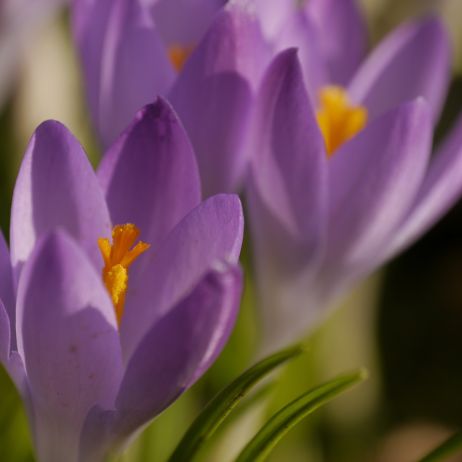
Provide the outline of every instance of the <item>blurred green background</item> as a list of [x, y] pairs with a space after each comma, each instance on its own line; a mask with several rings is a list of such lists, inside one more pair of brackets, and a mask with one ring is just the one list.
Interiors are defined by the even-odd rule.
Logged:
[[[289, 434], [271, 455], [271, 462], [358, 462], [413, 462], [462, 425], [462, 202], [422, 239], [404, 254], [356, 288], [320, 329], [308, 339], [309, 351], [278, 375], [269, 392], [247, 405], [213, 438], [203, 456], [202, 461], [229, 462], [247, 439], [255, 433], [264, 418], [309, 387], [346, 370], [366, 365], [371, 377], [367, 382], [317, 413]], [[12, 190], [19, 163], [32, 131], [43, 119], [54, 118], [63, 121], [79, 138], [96, 165], [99, 153], [88, 119], [74, 50], [71, 45], [68, 16], [64, 11], [30, 32], [31, 41], [17, 49], [18, 60], [17, 72], [0, 109], [0, 226], [7, 238]], [[258, 338], [256, 315], [253, 311], [252, 278], [247, 253], [244, 248], [243, 264], [247, 270], [246, 292], [238, 325], [228, 346], [218, 362], [198, 384], [149, 426], [122, 458], [123, 462], [165, 460], [203, 404], [222, 387], [252, 363]], [[462, 110], [462, 77], [460, 73], [462, 34], [462, 1], [400, 0], [362, 0], [373, 43], [403, 19], [436, 8], [443, 14], [454, 39], [454, 75], [444, 112], [434, 140], [437, 145]], [[25, 415], [18, 396], [6, 373], [0, 367], [0, 461], [22, 462], [34, 460]]]

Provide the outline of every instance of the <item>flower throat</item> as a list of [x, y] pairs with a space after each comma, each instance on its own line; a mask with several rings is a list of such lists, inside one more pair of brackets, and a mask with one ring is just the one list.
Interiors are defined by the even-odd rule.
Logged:
[[327, 86], [322, 88], [319, 94], [319, 108], [317, 112], [317, 121], [324, 138], [328, 157], [331, 157], [338, 148], [361, 131], [366, 125], [368, 116], [366, 107], [360, 106], [356, 106], [352, 104], [344, 88], [337, 86]]
[[140, 234], [140, 230], [133, 224], [115, 225], [112, 232], [112, 245], [108, 238], [102, 238], [98, 239], [98, 245], [104, 261], [104, 266], [102, 272], [103, 281], [110, 296], [116, 313], [117, 321], [119, 326], [123, 315], [126, 294], [128, 287], [128, 269], [133, 262], [143, 253], [150, 248], [150, 244], [140, 241], [134, 245]]

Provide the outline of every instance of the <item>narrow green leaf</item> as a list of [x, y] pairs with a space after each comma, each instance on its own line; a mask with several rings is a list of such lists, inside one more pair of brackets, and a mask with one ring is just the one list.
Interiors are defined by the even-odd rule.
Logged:
[[215, 431], [226, 418], [233, 409], [253, 386], [277, 367], [294, 358], [304, 351], [302, 347], [298, 345], [278, 352], [264, 359], [246, 371], [221, 391], [210, 401], [192, 424], [169, 459], [169, 462], [191, 462], [198, 451], [206, 441]]
[[458, 431], [453, 435], [443, 442], [442, 444], [432, 451], [426, 456], [419, 460], [419, 462], [439, 462], [445, 460], [457, 452], [462, 450], [462, 431]]
[[260, 462], [266, 459], [269, 454], [274, 447], [285, 435], [289, 430], [299, 423], [302, 419], [346, 390], [356, 384], [366, 379], [368, 373], [361, 368], [359, 371], [337, 377], [317, 387], [306, 392], [291, 402], [276, 413], [270, 419], [260, 430], [245, 447], [236, 460], [236, 462]]

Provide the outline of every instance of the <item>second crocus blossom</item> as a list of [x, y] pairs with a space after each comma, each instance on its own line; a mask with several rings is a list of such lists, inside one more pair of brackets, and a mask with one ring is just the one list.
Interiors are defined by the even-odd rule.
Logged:
[[[257, 19], [235, 4], [219, 9], [223, 2], [207, 0], [194, 1], [194, 14], [187, 16], [193, 3], [167, 0], [158, 2], [138, 0], [95, 1], [73, 0], [74, 36], [80, 52], [86, 88], [92, 118], [103, 145], [108, 146], [125, 127], [139, 107], [149, 103], [159, 94], [167, 96], [185, 126], [197, 155], [205, 196], [221, 192], [234, 192], [241, 186], [247, 163], [243, 157], [242, 144], [249, 118], [253, 91], [269, 60], [269, 51], [262, 39]], [[188, 50], [188, 60], [182, 53]]]
[[24, 158], [15, 187], [11, 223], [11, 252], [0, 239], [0, 359], [14, 380], [25, 402], [39, 460], [48, 462], [69, 461], [100, 462], [109, 452], [118, 451], [132, 433], [161, 412], [198, 379], [216, 358], [230, 334], [238, 309], [241, 290], [241, 274], [237, 264], [242, 240], [243, 224], [241, 205], [237, 196], [219, 194], [201, 203], [199, 178], [193, 152], [185, 132], [168, 104], [160, 100], [138, 113], [135, 120], [108, 152], [95, 175], [79, 143], [65, 127], [54, 121], [45, 122], [35, 132]]
[[[462, 191], [462, 126], [460, 122], [434, 157], [430, 160], [433, 120], [431, 107], [422, 98], [401, 104], [379, 116], [351, 139], [346, 141], [333, 152], [328, 153], [325, 140], [307, 93], [301, 66], [295, 50], [287, 50], [276, 57], [266, 74], [257, 101], [255, 120], [252, 128], [250, 149], [254, 154], [248, 188], [249, 214], [261, 312], [264, 324], [267, 348], [274, 348], [301, 335], [321, 319], [327, 307], [354, 283], [411, 243], [439, 219], [455, 202]], [[340, 128], [333, 124], [331, 130]], [[348, 114], [355, 117], [354, 110]]]

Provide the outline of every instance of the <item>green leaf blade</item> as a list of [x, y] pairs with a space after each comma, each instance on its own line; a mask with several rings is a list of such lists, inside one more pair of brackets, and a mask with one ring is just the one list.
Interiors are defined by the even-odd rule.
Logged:
[[278, 367], [300, 355], [304, 350], [302, 346], [297, 345], [278, 352], [262, 360], [242, 374], [230, 384], [217, 394], [206, 406], [189, 428], [173, 453], [169, 459], [169, 462], [188, 462], [192, 461], [199, 450], [243, 398], [254, 385]]
[[362, 369], [355, 372], [338, 377], [317, 387], [306, 392], [285, 406], [275, 414], [270, 419], [260, 430], [245, 447], [236, 460], [236, 462], [261, 462], [266, 459], [269, 454], [279, 441], [295, 426], [308, 415], [340, 394], [355, 385], [363, 381], [367, 378], [367, 372]]

